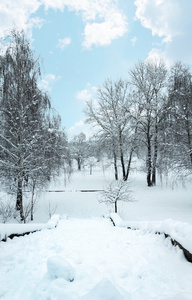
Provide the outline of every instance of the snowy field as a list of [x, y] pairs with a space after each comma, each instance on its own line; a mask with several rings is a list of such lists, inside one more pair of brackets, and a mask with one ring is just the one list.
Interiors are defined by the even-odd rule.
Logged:
[[91, 176], [88, 171], [75, 173], [65, 187], [63, 177], [50, 186], [49, 190], [65, 190], [65, 192], [51, 192], [42, 194], [37, 204], [37, 210], [35, 214], [34, 226], [48, 222], [50, 212], [59, 214], [61, 218], [56, 228], [48, 229], [46, 224], [43, 230], [26, 236], [0, 243], [0, 299], [5, 300], [117, 300], [192, 300], [192, 264], [186, 261], [182, 251], [177, 247], [173, 247], [169, 239], [165, 239], [163, 235], [155, 235], [152, 229], [161, 228], [169, 231], [187, 242], [187, 247], [191, 248], [192, 210], [192, 190], [190, 186], [183, 188], [179, 186], [173, 188], [160, 185], [154, 188], [147, 188], [144, 175], [138, 172], [133, 174], [131, 182], [132, 197], [137, 201], [119, 204], [119, 214], [125, 223], [137, 226], [140, 230], [128, 230], [123, 227], [114, 227], [109, 218], [102, 218], [112, 212], [114, 208], [103, 203], [98, 203], [98, 193], [78, 191], [84, 189], [103, 189], [105, 182], [111, 179], [110, 173], [96, 169]]
[[[134, 202], [119, 202], [118, 207], [118, 212], [122, 219], [132, 221], [156, 221], [170, 219], [192, 223], [192, 182], [186, 184], [186, 187], [174, 185], [170, 182], [169, 186], [162, 185], [158, 182], [157, 186], [153, 188], [148, 188], [146, 185], [146, 175], [140, 172], [135, 171], [130, 178], [130, 188]], [[98, 201], [98, 193], [83, 193], [78, 190], [92, 190], [96, 189], [101, 190], [105, 188], [107, 183], [114, 179], [112, 171], [107, 171], [103, 172], [100, 168], [96, 168], [90, 176], [88, 170], [74, 173], [65, 187], [64, 182], [64, 177], [60, 178], [50, 186], [49, 190], [66, 190], [63, 193], [53, 192], [43, 194], [37, 204], [37, 210], [35, 214], [35, 222], [47, 222], [48, 218], [48, 213], [49, 207], [56, 213], [68, 215], [69, 217], [80, 218], [100, 217], [107, 213], [114, 212], [114, 207], [103, 203], [99, 204]]]

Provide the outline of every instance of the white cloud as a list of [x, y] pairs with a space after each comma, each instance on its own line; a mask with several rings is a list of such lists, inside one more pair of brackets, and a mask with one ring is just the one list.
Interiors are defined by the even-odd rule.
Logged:
[[178, 59], [187, 62], [192, 62], [192, 30], [191, 32], [192, 24], [191, 12], [192, 10], [192, 1], [188, 0], [155, 0], [136, 0], [135, 5], [137, 6], [136, 13], [136, 19], [141, 21], [142, 26], [151, 30], [153, 35], [156, 35], [162, 38], [162, 42], [164, 42], [165, 49], [164, 54], [168, 59], [174, 61]]
[[163, 60], [165, 63], [167, 67], [169, 67], [171, 62], [167, 59], [166, 54], [165, 52], [157, 48], [152, 48], [150, 52], [149, 51], [148, 56], [146, 60], [147, 62], [147, 60], [158, 61], [156, 62]]
[[[35, 16], [35, 14], [38, 10], [40, 6], [43, 6], [46, 10], [51, 9], [63, 11], [66, 8], [81, 15], [83, 22], [85, 26], [82, 34], [83, 38], [83, 47], [86, 49], [90, 49], [93, 45], [100, 46], [109, 45], [114, 40], [124, 35], [127, 31], [127, 24], [125, 15], [122, 13], [117, 5], [117, 0], [52, 0], [1, 0], [0, 5], [0, 36], [4, 36], [4, 31], [15, 26], [26, 31], [33, 28], [34, 26], [39, 27], [43, 25], [43, 20]], [[69, 38], [63, 40], [59, 40], [59, 47], [63, 49], [67, 45], [71, 42]]]
[[77, 128], [84, 126], [85, 124], [83, 120], [79, 120], [81, 121], [75, 123], [73, 127], [71, 127], [71, 130], [75, 128], [75, 127], [79, 127]]
[[31, 28], [35, 26], [40, 27], [42, 24], [43, 22], [44, 21], [36, 17], [32, 17], [32, 15], [36, 13], [42, 3], [38, 0], [16, 0], [18, 1], [12, 0], [1, 0], [0, 5], [0, 37], [4, 37], [5, 31], [9, 30], [15, 26], [19, 29], [24, 29], [27, 33], [27, 31], [31, 30]]
[[68, 135], [69, 139], [71, 139], [76, 135], [81, 134], [79, 133], [84, 132], [87, 138], [91, 137], [92, 136], [94, 131], [93, 130], [92, 126], [88, 124], [86, 124], [84, 120], [80, 120], [80, 121], [75, 123], [72, 127], [68, 129]]
[[103, 22], [87, 22], [85, 26], [84, 36], [84, 40], [83, 44], [84, 48], [89, 49], [93, 46], [91, 45], [100, 46], [106, 46], [110, 44], [111, 44], [112, 40], [116, 39], [123, 36], [126, 33], [127, 29], [125, 18], [123, 17], [121, 13], [113, 11], [112, 11], [107, 14], [106, 15]]
[[69, 37], [67, 37], [63, 39], [59, 39], [58, 41], [57, 48], [60, 48], [62, 50], [66, 47], [71, 44], [71, 38]]
[[77, 90], [76, 97], [77, 99], [82, 101], [86, 103], [86, 102], [90, 101], [90, 100], [95, 98], [98, 88], [94, 86], [93, 86], [89, 83], [87, 83], [86, 86], [86, 88], [82, 90], [78, 91]]
[[41, 80], [38, 85], [40, 89], [42, 89], [48, 92], [51, 92], [53, 84], [62, 77], [58, 76], [53, 75], [55, 74], [45, 74]]
[[90, 49], [93, 45], [98, 46], [102, 46], [109, 45], [113, 40], [118, 38], [124, 35], [127, 31], [127, 24], [125, 15], [123, 14], [117, 6], [117, 1], [115, 0], [59, 0], [51, 1], [53, 0], [40, 0], [45, 5], [46, 9], [52, 8], [53, 9], [58, 9], [63, 10], [66, 6], [70, 11], [74, 11], [80, 14], [85, 25], [83, 36], [83, 47], [86, 49]]
[[50, 9], [50, 8], [55, 10], [59, 10], [63, 11], [66, 4], [65, 5], [65, 1], [61, 0], [40, 0], [43, 5], [44, 5], [46, 10]]
[[144, 27], [151, 29], [153, 35], [157, 35], [161, 37], [164, 37], [165, 41], [171, 41], [175, 35], [179, 34], [180, 30], [178, 24], [179, 19], [180, 11], [178, 0], [155, 0], [157, 1], [151, 0], [135, 0], [135, 4], [137, 7], [136, 14], [136, 18], [139, 19]]
[[134, 36], [131, 40], [132, 47], [133, 45], [134, 47], [137, 40], [137, 37]]
[[90, 100], [92, 96], [91, 92], [86, 89], [79, 91], [76, 93], [76, 97], [78, 100], [82, 100], [82, 101], [86, 102]]

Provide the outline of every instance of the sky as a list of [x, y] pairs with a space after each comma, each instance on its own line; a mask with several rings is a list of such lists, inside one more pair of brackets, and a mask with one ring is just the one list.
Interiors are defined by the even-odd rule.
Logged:
[[85, 123], [86, 116], [83, 111], [86, 106], [86, 101], [96, 96], [96, 88], [101, 86], [107, 78], [115, 80], [128, 78], [128, 70], [133, 67], [139, 60], [144, 61], [149, 57], [162, 57], [169, 65], [179, 60], [188, 65], [192, 65], [192, 16], [192, 0], [87, 0], [0, 0], [0, 38], [4, 37], [5, 33], [15, 26], [19, 29], [24, 29], [31, 40], [31, 45], [36, 55], [42, 59], [42, 75], [40, 87], [49, 93], [53, 107], [61, 115], [62, 125], [70, 137], [83, 131], [89, 136], [91, 130]]

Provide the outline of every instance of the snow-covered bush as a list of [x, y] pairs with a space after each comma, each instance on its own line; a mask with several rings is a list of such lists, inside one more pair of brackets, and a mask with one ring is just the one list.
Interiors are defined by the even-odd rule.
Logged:
[[116, 214], [118, 210], [117, 205], [117, 203], [120, 201], [124, 201], [126, 202], [133, 201], [132, 197], [131, 196], [131, 191], [129, 186], [129, 182], [122, 180], [115, 180], [110, 182], [106, 185], [106, 186], [103, 191], [100, 192], [99, 201], [100, 203], [104, 202], [114, 204], [114, 210]]
[[4, 223], [5, 223], [11, 219], [13, 217], [14, 213], [15, 210], [12, 202], [8, 200], [4, 201], [0, 200], [0, 221]]

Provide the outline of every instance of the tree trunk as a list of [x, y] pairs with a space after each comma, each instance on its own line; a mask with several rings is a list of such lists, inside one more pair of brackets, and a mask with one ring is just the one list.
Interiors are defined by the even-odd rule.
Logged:
[[124, 156], [122, 150], [121, 151], [120, 159], [121, 161], [122, 170], [123, 180], [126, 176], [125, 167], [124, 160]]
[[117, 213], [117, 201], [115, 201], [115, 213]]
[[19, 174], [17, 189], [17, 193], [16, 208], [19, 212], [20, 210], [20, 217], [21, 221], [24, 221], [23, 205], [23, 200], [22, 185], [22, 178]]
[[115, 151], [113, 153], [114, 160], [114, 164], [115, 176], [115, 180], [118, 180], [118, 174], [117, 161], [117, 157]]
[[187, 113], [187, 131], [188, 143], [189, 151], [191, 166], [192, 164], [192, 144], [191, 139], [192, 141], [191, 136], [191, 132], [190, 127], [191, 129], [189, 118]]
[[32, 192], [31, 207], [31, 221], [33, 221], [34, 209], [34, 201], [35, 187], [36, 182], [34, 181], [33, 183]]
[[81, 158], [79, 156], [77, 159], [78, 169], [78, 171], [81, 171]]
[[153, 162], [152, 177], [152, 186], [155, 186], [156, 184], [156, 167], [157, 167], [156, 165], [157, 161], [158, 145], [157, 135], [158, 129], [157, 125], [157, 121], [156, 119], [155, 131], [154, 146], [154, 153]]
[[122, 170], [123, 180], [126, 176], [125, 167], [124, 159], [124, 156], [122, 146], [122, 139], [121, 132], [119, 136], [119, 140], [120, 154], [120, 158]]
[[147, 184], [150, 188], [152, 186], [151, 175], [152, 171], [151, 173], [152, 169], [151, 156], [151, 142], [149, 133], [148, 132], [147, 140], [148, 144], [147, 145]]
[[129, 156], [129, 157], [127, 169], [126, 174], [124, 180], [125, 181], [127, 181], [129, 176], [131, 164], [133, 152], [133, 150], [132, 148]]

